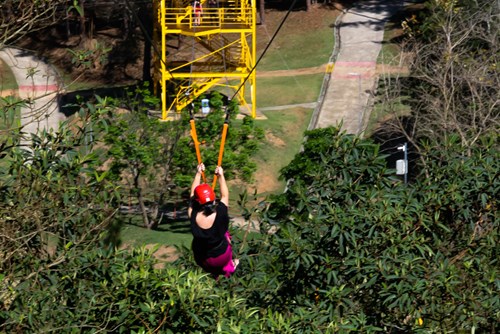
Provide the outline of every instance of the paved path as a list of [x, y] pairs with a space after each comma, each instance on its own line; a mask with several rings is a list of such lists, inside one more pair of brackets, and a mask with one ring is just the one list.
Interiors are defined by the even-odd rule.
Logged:
[[332, 56], [335, 60], [333, 70], [330, 75], [328, 85], [316, 111], [310, 128], [320, 128], [339, 125], [342, 121], [344, 131], [353, 134], [362, 134], [364, 121], [371, 107], [371, 97], [377, 82], [376, 69], [376, 62], [381, 49], [385, 24], [390, 16], [403, 6], [404, 0], [366, 0], [358, 2], [341, 17], [337, 24], [339, 33], [336, 40], [336, 49], [338, 53]]
[[30, 133], [36, 133], [44, 129], [57, 129], [61, 121], [65, 119], [64, 114], [60, 113], [57, 100], [58, 83], [57, 74], [51, 66], [30, 54], [22, 50], [13, 48], [4, 48], [0, 50], [0, 58], [10, 67], [18, 85], [18, 97], [29, 102], [25, 106], [21, 108], [21, 123], [23, 130], [26, 134], [25, 138], [28, 139]]

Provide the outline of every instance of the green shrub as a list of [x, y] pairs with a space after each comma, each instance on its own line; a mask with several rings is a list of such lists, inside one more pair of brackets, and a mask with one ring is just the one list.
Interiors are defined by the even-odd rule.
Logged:
[[495, 138], [481, 138], [478, 145], [464, 154], [459, 139], [452, 137], [441, 146], [445, 149], [424, 151], [422, 170], [413, 183], [405, 184], [392, 176], [377, 145], [370, 141], [341, 133], [337, 129], [329, 128], [309, 132], [304, 148], [282, 172], [289, 181], [287, 191], [247, 211], [246, 216], [256, 215], [261, 220], [262, 234], [257, 237], [239, 239], [238, 233], [233, 233], [233, 250], [241, 260], [239, 270], [232, 278], [215, 281], [197, 267], [188, 248], [181, 249], [179, 260], [156, 270], [151, 250], [113, 251], [109, 247], [98, 248], [90, 239], [79, 244], [67, 244], [57, 250], [60, 257], [50, 262], [28, 251], [24, 263], [35, 273], [15, 276], [23, 270], [19, 265], [0, 276], [3, 305], [0, 311], [0, 330], [7, 332], [32, 332], [55, 331], [64, 332], [201, 333], [212, 332], [251, 333], [442, 332], [475, 331], [496, 332], [500, 318], [498, 286], [498, 227], [497, 208], [499, 154]]
[[3, 326], [6, 331], [37, 332], [56, 330], [65, 333], [97, 332], [102, 331], [120, 333], [150, 333], [154, 332], [171, 333], [201, 333], [222, 331], [227, 332], [234, 332], [239, 328], [243, 333], [254, 320], [257, 325], [256, 310], [246, 307], [245, 298], [232, 294], [208, 275], [202, 274], [196, 270], [186, 270], [170, 265], [161, 270], [155, 268], [152, 253], [143, 249], [136, 249], [132, 252], [122, 251], [114, 253], [101, 250], [93, 250], [77, 256], [69, 256], [67, 261], [56, 270], [44, 271], [38, 279], [45, 289], [30, 290], [23, 284], [16, 286], [16, 296]]
[[309, 310], [317, 315], [306, 332], [317, 330], [380, 332], [438, 330], [455, 331], [474, 328], [494, 331], [499, 320], [498, 273], [498, 248], [494, 245], [499, 235], [498, 219], [495, 215], [497, 204], [495, 195], [499, 189], [497, 177], [499, 154], [493, 140], [486, 138], [469, 156], [465, 156], [458, 139], [443, 143], [444, 150], [426, 152], [427, 167], [413, 184], [405, 185], [389, 176], [392, 172], [385, 167], [384, 157], [379, 155], [377, 146], [370, 141], [339, 133], [337, 129], [323, 129], [308, 132], [304, 149], [281, 173], [289, 180], [287, 192], [274, 198], [262, 219], [262, 223], [279, 221], [279, 231], [249, 248], [247, 254], [258, 281], [245, 286], [251, 293], [250, 304], [263, 306], [267, 305], [289, 316], [303, 311], [304, 322], [310, 315]]

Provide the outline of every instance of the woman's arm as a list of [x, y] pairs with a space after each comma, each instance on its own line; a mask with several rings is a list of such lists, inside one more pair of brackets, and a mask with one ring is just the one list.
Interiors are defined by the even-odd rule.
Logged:
[[222, 166], [218, 166], [215, 171], [215, 173], [218, 177], [221, 194], [220, 202], [224, 203], [227, 207], [229, 204], [229, 192], [226, 181], [224, 175]]
[[205, 167], [203, 163], [202, 163], [197, 166], [197, 172], [195, 176], [191, 187], [190, 196], [190, 201], [188, 209], [188, 216], [190, 219], [192, 211], [192, 206], [191, 201], [194, 195], [195, 188], [201, 183], [201, 176], [205, 169]]

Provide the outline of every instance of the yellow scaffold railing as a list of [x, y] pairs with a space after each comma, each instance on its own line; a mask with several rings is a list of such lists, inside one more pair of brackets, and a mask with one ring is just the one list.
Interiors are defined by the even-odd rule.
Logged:
[[[229, 95], [231, 91], [236, 91], [239, 102], [251, 113], [252, 117], [256, 117], [256, 75], [252, 68], [256, 63], [256, 0], [221, 1], [217, 7], [209, 7], [206, 0], [198, 4], [193, 2], [176, 3], [165, 0], [155, 0], [155, 10], [157, 11], [153, 41], [160, 52], [155, 58], [154, 82], [156, 90], [161, 88], [162, 112], [162, 119], [167, 119], [169, 114], [179, 112], [200, 95], [216, 88]], [[246, 102], [246, 84], [250, 89], [251, 106]]]

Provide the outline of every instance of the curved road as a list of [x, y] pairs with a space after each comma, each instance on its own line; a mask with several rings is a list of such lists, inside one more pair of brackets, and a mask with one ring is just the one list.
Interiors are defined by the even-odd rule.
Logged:
[[385, 24], [390, 17], [404, 6], [404, 0], [367, 0], [356, 2], [352, 8], [342, 15], [336, 25], [338, 32], [336, 41], [337, 45], [332, 56], [334, 63], [333, 70], [329, 75], [327, 88], [325, 87], [315, 112], [310, 128], [320, 128], [339, 125], [342, 121], [343, 130], [351, 134], [362, 134], [365, 122], [371, 108], [371, 100], [377, 83], [376, 64], [383, 40]]
[[14, 48], [4, 48], [0, 50], [0, 58], [10, 67], [18, 85], [18, 97], [27, 101], [26, 105], [21, 108], [21, 125], [25, 134], [25, 139], [29, 139], [30, 134], [43, 130], [56, 129], [59, 127], [59, 123], [65, 119], [64, 114], [60, 113], [57, 99], [59, 88], [58, 77], [56, 71], [48, 64], [25, 51]]

